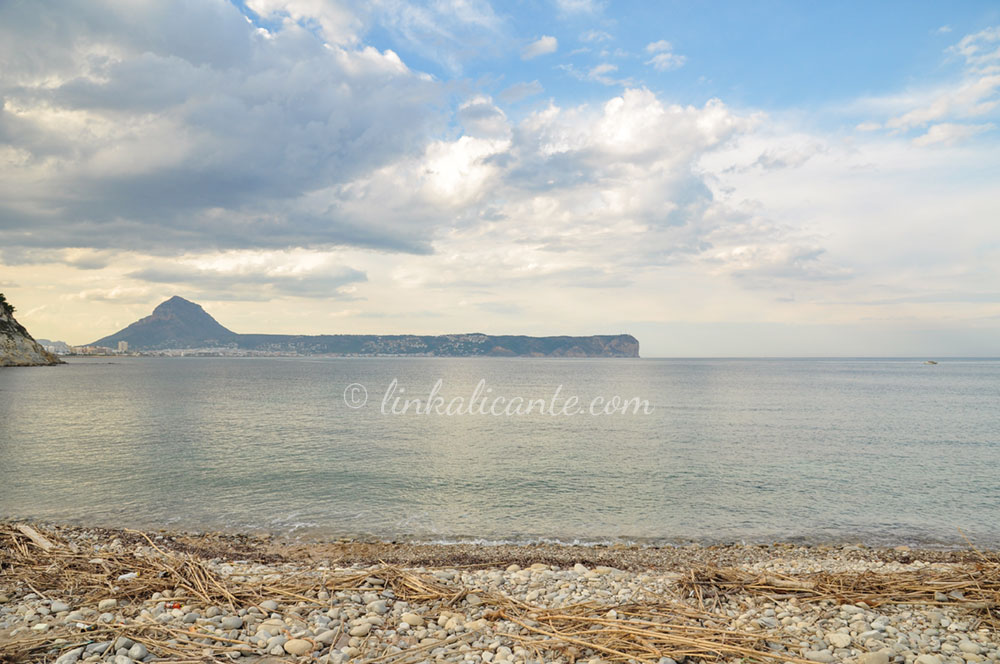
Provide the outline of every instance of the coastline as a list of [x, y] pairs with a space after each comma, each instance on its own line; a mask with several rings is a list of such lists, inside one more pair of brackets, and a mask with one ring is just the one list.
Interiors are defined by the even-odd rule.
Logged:
[[496, 664], [536, 661], [763, 661], [945, 664], [1000, 661], [1000, 555], [997, 551], [870, 548], [854, 545], [689, 545], [673, 547], [400, 543], [224, 533], [192, 533], [79, 527], [0, 520], [0, 661], [107, 661], [123, 664], [133, 661], [466, 661]]

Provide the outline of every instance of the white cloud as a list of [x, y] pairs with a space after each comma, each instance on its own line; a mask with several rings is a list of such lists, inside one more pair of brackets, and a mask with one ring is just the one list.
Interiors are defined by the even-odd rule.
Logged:
[[970, 66], [981, 71], [986, 70], [995, 72], [995, 66], [1000, 64], [1000, 26], [994, 26], [964, 37], [954, 46], [949, 50], [962, 56]]
[[603, 0], [555, 0], [555, 4], [561, 12], [569, 14], [592, 14], [603, 10], [605, 3]]
[[890, 129], [907, 130], [928, 125], [933, 122], [952, 117], [973, 117], [980, 116], [994, 109], [1000, 101], [995, 97], [1000, 84], [1000, 73], [973, 77], [935, 94], [929, 102], [903, 114], [889, 119], [885, 126]]
[[994, 124], [981, 124], [977, 125], [944, 123], [940, 123], [930, 127], [926, 133], [913, 139], [913, 144], [922, 147], [933, 145], [949, 145], [975, 135], [995, 128]]
[[513, 103], [538, 94], [544, 91], [543, 87], [536, 79], [535, 81], [518, 83], [512, 85], [500, 92], [499, 98], [506, 103]]
[[511, 42], [505, 20], [495, 12], [489, 0], [436, 0], [430, 3], [412, 2], [408, 0], [374, 0], [356, 6], [357, 11], [367, 11], [371, 21], [376, 23], [413, 51], [443, 65], [455, 74], [461, 73], [466, 60], [480, 59], [501, 54], [508, 49]]
[[579, 38], [580, 41], [586, 43], [596, 43], [610, 40], [612, 39], [612, 35], [604, 31], [591, 29], [581, 34]]
[[464, 128], [466, 135], [494, 139], [509, 139], [511, 134], [511, 128], [506, 116], [503, 111], [494, 105], [492, 99], [486, 96], [477, 96], [459, 105], [458, 119]]
[[914, 138], [914, 144], [920, 146], [944, 142], [952, 142], [975, 135], [991, 128], [989, 123], [972, 124], [969, 120], [994, 114], [1000, 106], [1000, 27], [992, 27], [964, 37], [946, 51], [960, 59], [964, 65], [959, 79], [928, 89], [918, 89], [894, 96], [867, 100], [868, 107], [876, 111], [888, 110], [891, 114], [884, 123], [865, 121], [857, 126], [861, 130], [872, 131], [881, 126], [891, 132], [905, 134], [920, 130], [922, 134]]
[[557, 66], [568, 73], [575, 78], [582, 81], [591, 81], [613, 86], [624, 85], [631, 85], [631, 80], [626, 78], [622, 79], [616, 78], [610, 75], [618, 71], [618, 66], [610, 63], [601, 63], [583, 71], [579, 70], [574, 65], [566, 64]]
[[522, 51], [522, 60], [528, 60], [543, 55], [553, 53], [558, 49], [558, 42], [556, 38], [552, 36], [545, 35], [524, 47]]
[[611, 79], [607, 78], [607, 74], [615, 73], [619, 68], [615, 65], [607, 63], [603, 63], [594, 67], [589, 70], [589, 77], [594, 80], [596, 80], [610, 84], [615, 83]]
[[247, 0], [246, 6], [257, 15], [269, 20], [288, 20], [303, 24], [317, 24], [326, 40], [331, 43], [342, 45], [352, 45], [358, 43], [358, 35], [362, 27], [362, 21], [355, 12], [336, 0]]
[[[667, 105], [647, 90], [631, 89], [594, 110], [585, 106], [563, 109], [553, 106], [529, 115], [512, 134], [512, 142], [468, 142], [465, 138], [439, 145], [410, 170], [436, 181], [431, 191], [454, 207], [452, 214], [461, 221], [435, 239], [436, 261], [413, 258], [397, 278], [409, 288], [490, 287], [499, 285], [498, 274], [507, 282], [580, 287], [620, 287], [632, 280], [622, 274], [699, 254], [705, 237], [726, 215], [713, 207], [709, 191], [692, 169], [701, 155], [725, 143], [731, 136], [752, 126], [754, 120], [738, 117], [716, 100], [701, 108]], [[395, 187], [399, 192], [417, 192], [420, 186]], [[398, 203], [402, 209], [413, 203]]]
[[645, 49], [647, 53], [653, 54], [651, 58], [644, 63], [651, 66], [658, 71], [666, 71], [680, 68], [685, 64], [686, 60], [685, 56], [672, 53], [672, 45], [667, 40], [659, 40], [646, 45]]
[[652, 66], [659, 71], [666, 71], [680, 68], [684, 65], [687, 57], [670, 53], [659, 53], [644, 63]]

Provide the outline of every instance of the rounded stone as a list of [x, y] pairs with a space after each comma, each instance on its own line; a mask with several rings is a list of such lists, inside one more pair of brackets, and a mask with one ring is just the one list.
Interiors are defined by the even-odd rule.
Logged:
[[407, 623], [410, 627], [418, 627], [424, 625], [424, 619], [416, 613], [410, 612], [406, 612], [402, 614], [401, 619], [402, 621]]
[[284, 643], [283, 647], [286, 653], [298, 656], [304, 655], [312, 650], [312, 645], [309, 641], [302, 639], [292, 639]]
[[243, 626], [243, 619], [238, 616], [229, 616], [222, 619], [221, 623], [221, 627], [226, 630], [230, 630], [239, 629]]
[[858, 661], [859, 664], [888, 664], [890, 653], [886, 650], [879, 650], [879, 651], [864, 653], [859, 656]]
[[969, 640], [962, 640], [958, 645], [959, 650], [960, 650], [964, 653], [976, 654], [980, 654], [982, 650], [981, 646]]
[[852, 640], [849, 634], [837, 633], [835, 632], [827, 634], [826, 638], [826, 642], [835, 648], [840, 649], [849, 647]]
[[372, 626], [371, 623], [365, 622], [354, 627], [350, 629], [349, 634], [351, 636], [365, 636], [369, 634]]

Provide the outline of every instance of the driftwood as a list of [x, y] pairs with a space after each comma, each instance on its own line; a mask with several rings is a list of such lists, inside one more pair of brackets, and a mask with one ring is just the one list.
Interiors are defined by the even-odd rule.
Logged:
[[56, 546], [30, 526], [26, 524], [18, 524], [17, 527], [19, 531], [30, 539], [32, 543], [41, 548], [47, 552]]

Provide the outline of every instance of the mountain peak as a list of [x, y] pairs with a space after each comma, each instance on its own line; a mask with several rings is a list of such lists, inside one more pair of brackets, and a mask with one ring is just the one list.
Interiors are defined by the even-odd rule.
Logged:
[[210, 318], [211, 316], [205, 312], [202, 306], [176, 295], [159, 304], [153, 311], [153, 315], [160, 313], [190, 314], [195, 315], [201, 314]]
[[235, 334], [220, 324], [198, 304], [178, 296], [174, 296], [156, 306], [151, 315], [141, 319], [116, 333], [93, 342], [93, 345], [115, 348], [119, 341], [125, 341], [133, 348], [181, 348], [221, 346], [234, 340]]

